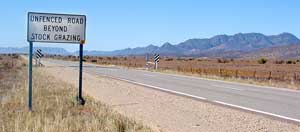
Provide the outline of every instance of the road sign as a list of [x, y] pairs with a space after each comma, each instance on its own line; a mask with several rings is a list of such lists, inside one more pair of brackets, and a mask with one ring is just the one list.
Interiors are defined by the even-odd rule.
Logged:
[[[78, 93], [77, 100], [79, 104], [84, 105], [85, 101], [82, 96], [82, 69], [83, 47], [84, 42], [85, 44], [86, 26], [86, 16], [84, 15], [62, 14], [44, 13], [28, 12], [27, 36], [27, 40], [29, 43], [29, 63], [28, 72], [29, 70], [28, 77], [28, 94], [29, 98], [28, 99], [28, 105], [30, 112], [32, 109], [32, 62], [33, 42], [61, 43], [73, 43], [80, 44], [79, 57], [80, 57], [79, 72], [79, 89]], [[36, 53], [36, 57], [42, 57], [43, 55], [39, 49]]]
[[43, 57], [44, 55], [43, 53], [42, 55], [42, 50], [40, 49], [39, 48], [36, 52], [36, 57], [39, 58]]
[[158, 64], [160, 57], [160, 55], [159, 54], [155, 54], [154, 56], [155, 68], [157, 71]]
[[86, 22], [86, 16], [84, 15], [79, 15], [61, 14], [41, 13], [29, 12], [28, 15], [28, 25], [27, 38], [28, 42], [38, 42], [59, 43], [81, 43], [82, 40], [85, 40]]
[[39, 49], [35, 52], [35, 56], [36, 66], [43, 66], [43, 65], [40, 60], [41, 60], [41, 58], [45, 55], [43, 54], [41, 49]]
[[155, 54], [154, 56], [154, 60], [155, 62], [159, 62], [160, 56], [159, 54]]

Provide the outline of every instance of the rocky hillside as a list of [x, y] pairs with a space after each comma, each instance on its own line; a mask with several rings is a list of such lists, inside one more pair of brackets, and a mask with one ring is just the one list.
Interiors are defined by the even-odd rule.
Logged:
[[300, 58], [300, 45], [287, 45], [283, 46], [280, 46], [268, 48], [266, 48], [256, 51], [245, 54], [239, 57], [248, 58], [279, 58], [283, 59], [290, 58]]

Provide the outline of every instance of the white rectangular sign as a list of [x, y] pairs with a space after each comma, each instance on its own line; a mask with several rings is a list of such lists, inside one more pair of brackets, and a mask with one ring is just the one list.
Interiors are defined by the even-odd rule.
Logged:
[[86, 16], [84, 15], [57, 14], [43, 13], [42, 13], [29, 12], [28, 15], [28, 22], [27, 41], [30, 42], [39, 42], [60, 43], [80, 43], [81, 41], [85, 41], [86, 23]]

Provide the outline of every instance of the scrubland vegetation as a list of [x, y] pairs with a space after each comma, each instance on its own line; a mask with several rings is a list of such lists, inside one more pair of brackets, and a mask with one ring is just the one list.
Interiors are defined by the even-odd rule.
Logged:
[[[300, 61], [297, 59], [276, 59], [278, 60], [272, 59], [263, 58], [251, 59], [239, 59], [205, 58], [179, 57], [164, 57], [160, 59], [159, 66], [159, 71], [183, 74], [190, 74], [198, 76], [211, 78], [222, 79], [226, 79], [237, 80], [243, 82], [247, 82], [264, 85], [268, 85], [280, 87], [286, 87], [294, 89], [300, 89], [299, 85], [300, 83]], [[84, 58], [86, 62], [88, 62], [103, 65], [116, 65], [126, 67], [140, 68], [144, 68], [146, 63], [145, 61], [145, 57], [107, 57], [85, 56]], [[77, 61], [79, 57], [73, 56], [50, 56], [50, 57], [58, 59]], [[154, 67], [152, 66], [150, 69]]]
[[97, 131], [111, 132], [142, 131], [151, 131], [149, 128], [144, 126], [140, 123], [138, 123], [112, 110], [109, 106], [95, 100], [85, 95], [87, 102], [85, 106], [77, 105], [75, 100], [76, 92], [76, 88], [69, 84], [62, 82], [44, 74], [41, 68], [34, 68], [33, 75], [33, 111], [29, 113], [27, 106], [27, 67], [25, 63], [21, 61], [19, 56], [15, 55], [1, 55], [0, 58], [0, 131], [7, 132], [5, 131], [12, 132], [10, 131], [19, 132], [36, 132], [40, 131], [55, 132], [67, 132], [84, 131], [88, 132]]

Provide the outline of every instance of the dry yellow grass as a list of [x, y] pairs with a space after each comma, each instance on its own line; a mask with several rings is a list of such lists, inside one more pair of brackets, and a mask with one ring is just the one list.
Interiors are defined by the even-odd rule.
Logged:
[[91, 132], [95, 131], [114, 132], [141, 131], [153, 131], [149, 128], [144, 126], [140, 123], [138, 123], [133, 120], [123, 116], [109, 108], [109, 106], [96, 101], [93, 99], [85, 95], [87, 102], [85, 106], [77, 105], [75, 100], [76, 90], [72, 85], [59, 81], [52, 77], [43, 74], [38, 68], [34, 68], [33, 77], [33, 112], [29, 112], [27, 106], [27, 67], [23, 66], [10, 68], [3, 66], [1, 68], [0, 89], [0, 131], [30, 132], [35, 131], [60, 132], [81, 131]]

